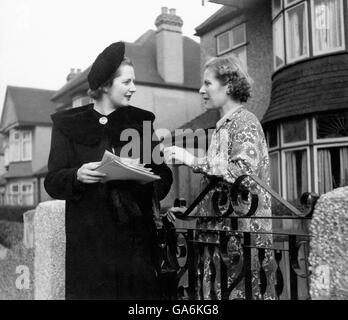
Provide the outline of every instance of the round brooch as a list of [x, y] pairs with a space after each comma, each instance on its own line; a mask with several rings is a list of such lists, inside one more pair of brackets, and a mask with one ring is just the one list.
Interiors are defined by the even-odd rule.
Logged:
[[99, 123], [103, 125], [105, 125], [108, 121], [109, 120], [105, 117], [101, 117], [99, 120]]

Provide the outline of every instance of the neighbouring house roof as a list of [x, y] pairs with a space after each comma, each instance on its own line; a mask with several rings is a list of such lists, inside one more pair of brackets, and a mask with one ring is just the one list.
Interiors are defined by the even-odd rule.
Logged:
[[[184, 81], [183, 85], [169, 84], [165, 82], [157, 71], [156, 55], [156, 32], [153, 30], [149, 30], [133, 43], [126, 42], [125, 55], [131, 59], [135, 67], [136, 82], [140, 84], [147, 84], [153, 86], [180, 87], [179, 88], [197, 90], [200, 86], [200, 45], [193, 40], [183, 35], [184, 77]], [[90, 70], [91, 66], [90, 66], [67, 83], [60, 89], [56, 92], [52, 98], [53, 102], [67, 103], [65, 104], [71, 103], [71, 98], [76, 94], [82, 92], [86, 92], [88, 88], [87, 76]]]
[[34, 172], [33, 176], [38, 177], [40, 177], [45, 176], [48, 172], [48, 168], [47, 164], [45, 165], [40, 169], [35, 172]]
[[[195, 28], [196, 32], [195, 36], [200, 36], [205, 34], [215, 28], [229, 21], [232, 17], [236, 15], [237, 9], [233, 7], [228, 6], [224, 6], [221, 8], [215, 13], [197, 27]], [[237, 13], [240, 14], [240, 12]]]
[[24, 178], [33, 177], [32, 166], [31, 160], [26, 162], [20, 162], [10, 163], [9, 166], [8, 172], [3, 175], [3, 178], [7, 179], [14, 178]]
[[[44, 125], [51, 124], [50, 115], [55, 111], [56, 105], [50, 100], [55, 91], [42, 89], [8, 86], [6, 92], [2, 114], [1, 119], [1, 131], [6, 130], [7, 127], [15, 123], [19, 125], [31, 125], [40, 124]], [[6, 118], [10, 111], [13, 115], [11, 120]], [[13, 108], [13, 110], [8, 110], [9, 108]]]
[[188, 122], [181, 126], [179, 129], [190, 129], [194, 130], [201, 129], [206, 129], [215, 128], [217, 121], [221, 118], [219, 110], [215, 109], [210, 109]]

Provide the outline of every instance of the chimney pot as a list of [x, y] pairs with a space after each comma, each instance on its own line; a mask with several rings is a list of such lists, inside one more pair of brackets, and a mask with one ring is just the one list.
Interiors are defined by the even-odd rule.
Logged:
[[162, 15], [163, 14], [167, 14], [168, 12], [168, 7], [162, 7], [161, 10]]
[[171, 8], [169, 11], [170, 14], [172, 15], [176, 15], [176, 9], [175, 8]]

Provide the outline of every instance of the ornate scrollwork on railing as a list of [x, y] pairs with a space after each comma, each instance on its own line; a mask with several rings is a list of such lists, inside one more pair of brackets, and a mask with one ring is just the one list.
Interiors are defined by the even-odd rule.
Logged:
[[[307, 260], [305, 254], [309, 235], [304, 233], [268, 230], [260, 232], [256, 229], [252, 231], [239, 230], [239, 219], [255, 220], [260, 219], [310, 219], [318, 196], [313, 193], [304, 193], [301, 198], [301, 211], [284, 199], [256, 176], [250, 175], [243, 175], [236, 179], [233, 184], [226, 182], [220, 177], [212, 177], [208, 185], [186, 210], [173, 212], [177, 218], [183, 221], [198, 221], [191, 232], [179, 232], [175, 237], [173, 225], [166, 224], [166, 236], [167, 246], [162, 248], [165, 257], [163, 264], [170, 270], [175, 271], [175, 282], [179, 293], [176, 298], [185, 299], [228, 299], [232, 298], [254, 299], [269, 299], [269, 290], [274, 291], [274, 298], [279, 299], [287, 296], [288, 288], [292, 299], [297, 299], [297, 278], [305, 278], [309, 276]], [[279, 216], [257, 216], [258, 208], [263, 206], [260, 202], [263, 197], [259, 197], [260, 190], [264, 190], [274, 199], [286, 208], [290, 214]], [[206, 197], [209, 191], [212, 211], [210, 215], [200, 216], [192, 213], [199, 203]], [[272, 240], [265, 245], [260, 245], [256, 239], [267, 238]], [[290, 276], [290, 284], [284, 274], [284, 268], [289, 268]], [[274, 262], [274, 268], [269, 268], [268, 263], [271, 256]], [[252, 287], [257, 282], [257, 294]], [[235, 294], [241, 290], [245, 292], [241, 295]], [[230, 220], [231, 224], [225, 224], [224, 220]], [[271, 272], [273, 281], [268, 278]], [[289, 259], [284, 259], [287, 254]], [[186, 290], [190, 295], [185, 294]]]

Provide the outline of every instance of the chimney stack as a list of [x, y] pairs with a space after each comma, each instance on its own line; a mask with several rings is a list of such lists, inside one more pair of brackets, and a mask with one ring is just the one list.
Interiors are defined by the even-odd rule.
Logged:
[[70, 72], [67, 76], [66, 81], [68, 82], [74, 78], [80, 73], [81, 73], [81, 69], [78, 69], [72, 68], [71, 67]]
[[157, 68], [159, 73], [166, 83], [184, 84], [183, 46], [182, 29], [183, 23], [182, 19], [176, 15], [176, 9], [172, 8], [170, 9], [168, 14], [168, 7], [161, 7], [161, 14], [156, 19], [155, 24], [157, 28], [156, 36], [157, 64]]

